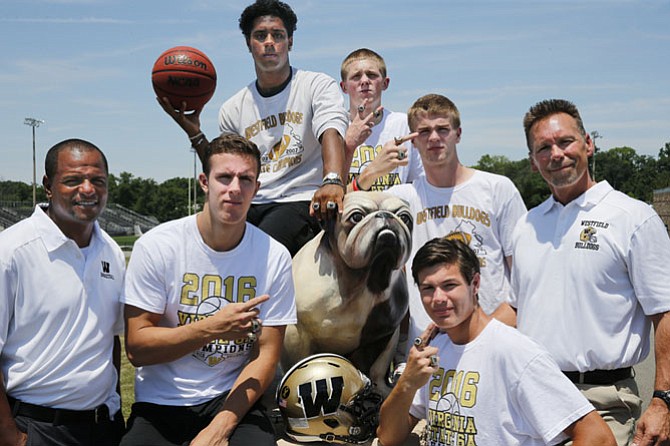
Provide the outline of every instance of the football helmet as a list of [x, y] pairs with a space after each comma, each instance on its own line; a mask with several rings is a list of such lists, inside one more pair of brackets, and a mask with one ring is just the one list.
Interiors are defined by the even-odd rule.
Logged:
[[301, 442], [323, 441], [341, 444], [358, 444], [365, 443], [373, 438], [378, 424], [379, 409], [382, 401], [381, 395], [373, 391], [370, 379], [353, 366], [351, 362], [339, 355], [326, 353], [313, 355], [302, 360], [293, 366], [283, 377], [277, 389], [276, 400], [286, 426], [286, 433], [294, 440]]

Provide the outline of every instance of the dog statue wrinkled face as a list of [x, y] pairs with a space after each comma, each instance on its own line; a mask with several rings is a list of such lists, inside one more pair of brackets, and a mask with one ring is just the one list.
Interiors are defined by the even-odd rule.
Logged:
[[371, 269], [372, 273], [368, 283], [373, 286], [372, 292], [381, 292], [379, 282], [384, 289], [389, 284], [385, 279], [391, 271], [402, 268], [407, 261], [411, 248], [411, 234], [413, 222], [409, 208], [404, 201], [394, 196], [380, 192], [351, 192], [345, 197], [343, 214], [335, 226], [335, 230], [330, 234], [332, 247], [336, 249], [344, 263], [351, 269]]
[[403, 267], [407, 261], [411, 250], [411, 234], [413, 222], [408, 205], [402, 200], [385, 192], [352, 192], [346, 194], [342, 213], [338, 221], [332, 222], [318, 235], [304, 246], [293, 259], [293, 273], [298, 324], [287, 327], [282, 358], [284, 370], [307, 356], [318, 353], [334, 353], [347, 357], [359, 369], [379, 385], [383, 383], [396, 347], [400, 324], [408, 308], [407, 286]]
[[407, 204], [402, 200], [394, 196], [378, 192], [353, 192], [346, 195], [343, 213], [335, 228], [336, 244], [341, 257], [348, 266], [353, 269], [369, 267], [379, 255], [384, 253], [392, 256], [395, 261], [393, 269], [401, 268], [408, 259], [411, 242], [412, 218]]

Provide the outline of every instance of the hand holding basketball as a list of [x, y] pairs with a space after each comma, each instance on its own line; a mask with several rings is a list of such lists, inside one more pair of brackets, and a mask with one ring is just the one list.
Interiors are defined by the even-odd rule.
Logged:
[[153, 65], [152, 74], [152, 84], [155, 92], [159, 99], [167, 97], [174, 110], [182, 110], [182, 102], [186, 102], [185, 111], [200, 110], [211, 98], [215, 92], [217, 78], [215, 69], [210, 59], [202, 52], [194, 48], [186, 46], [178, 46], [167, 50], [161, 54]]

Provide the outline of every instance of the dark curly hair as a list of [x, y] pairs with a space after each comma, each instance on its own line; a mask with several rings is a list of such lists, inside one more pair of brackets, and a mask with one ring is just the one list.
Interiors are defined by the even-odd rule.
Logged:
[[257, 0], [252, 4], [245, 8], [240, 17], [239, 22], [239, 26], [248, 43], [250, 39], [255, 20], [259, 17], [268, 16], [272, 16], [281, 19], [287, 31], [289, 39], [293, 36], [293, 32], [297, 29], [296, 25], [298, 20], [296, 15], [288, 4], [277, 0]]

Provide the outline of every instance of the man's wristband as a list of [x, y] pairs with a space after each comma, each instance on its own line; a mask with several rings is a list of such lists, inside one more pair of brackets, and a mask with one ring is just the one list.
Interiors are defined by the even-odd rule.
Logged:
[[321, 187], [325, 186], [326, 185], [337, 185], [343, 188], [343, 189], [346, 193], [346, 187], [342, 181], [343, 180], [337, 179], [324, 179], [322, 182]]
[[206, 139], [204, 134], [202, 133], [204, 132], [200, 132], [192, 137], [188, 137], [191, 142], [192, 147], [196, 148], [200, 146], [205, 140]]
[[361, 186], [358, 180], [358, 177], [354, 177], [352, 181], [352, 190], [355, 191], [370, 191], [370, 189], [366, 189]]
[[203, 132], [202, 131], [193, 136], [189, 137], [190, 140], [193, 141], [199, 138], [204, 136]]

